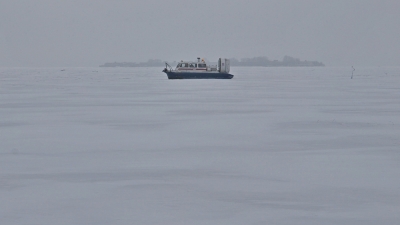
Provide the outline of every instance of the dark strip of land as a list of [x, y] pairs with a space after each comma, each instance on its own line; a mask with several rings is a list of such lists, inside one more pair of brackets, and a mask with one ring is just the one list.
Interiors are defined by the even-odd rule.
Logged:
[[[266, 57], [262, 57], [244, 58], [240, 60], [234, 58], [230, 58], [230, 62], [231, 66], [242, 66], [246, 67], [248, 66], [253, 67], [251, 66], [270, 67], [321, 67], [326, 66], [322, 62], [314, 61], [301, 60], [290, 56], [285, 56], [281, 61], [277, 60], [270, 60]], [[146, 62], [134, 63], [136, 62], [121, 62], [105, 63], [99, 67], [161, 67], [165, 66], [164, 61], [157, 59], [151, 59]], [[176, 66], [178, 62], [175, 61], [168, 64], [172, 66]], [[210, 64], [216, 64], [215, 62]]]

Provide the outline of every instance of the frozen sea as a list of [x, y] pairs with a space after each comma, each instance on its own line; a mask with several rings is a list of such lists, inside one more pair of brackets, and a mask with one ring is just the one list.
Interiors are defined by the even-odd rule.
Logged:
[[400, 224], [400, 67], [357, 68], [351, 80], [351, 68], [328, 67], [322, 68], [234, 68], [230, 71], [236, 76], [231, 80], [168, 80], [161, 68], [0, 68], [0, 225], [102, 225], [153, 224], [230, 225], [347, 224], [355, 225]]

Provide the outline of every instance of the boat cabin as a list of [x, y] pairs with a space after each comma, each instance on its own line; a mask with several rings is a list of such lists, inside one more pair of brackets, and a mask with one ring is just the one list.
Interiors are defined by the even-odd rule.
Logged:
[[207, 70], [207, 66], [206, 63], [202, 63], [188, 62], [182, 62], [178, 64], [176, 68], [178, 70]]
[[[176, 68], [176, 71], [194, 71], [192, 72], [199, 71], [214, 71], [214, 67], [213, 66], [209, 67], [204, 60], [205, 59], [200, 60], [200, 58], [196, 58], [199, 60], [197, 62], [189, 61], [182, 61], [179, 63], [178, 64]], [[216, 71], [216, 68], [215, 69]]]

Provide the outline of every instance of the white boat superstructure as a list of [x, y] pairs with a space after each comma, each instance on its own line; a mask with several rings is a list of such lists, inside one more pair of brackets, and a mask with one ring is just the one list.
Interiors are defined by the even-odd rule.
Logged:
[[219, 58], [218, 65], [207, 65], [204, 59], [197, 58], [197, 61], [182, 61], [178, 63], [175, 69], [174, 69], [166, 63], [166, 68], [163, 70], [167, 75], [169, 79], [229, 79], [233, 78], [233, 75], [229, 74], [230, 70], [230, 63], [229, 59], [223, 58]]

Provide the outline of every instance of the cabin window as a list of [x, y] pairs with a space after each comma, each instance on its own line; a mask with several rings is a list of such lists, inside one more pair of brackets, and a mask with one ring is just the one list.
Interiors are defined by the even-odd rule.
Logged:
[[201, 68], [206, 68], [206, 64], [198, 64], [198, 67]]
[[179, 63], [177, 66], [177, 68], [188, 67], [188, 63]]
[[190, 63], [189, 66], [189, 67], [194, 68], [198, 66], [194, 63]]

